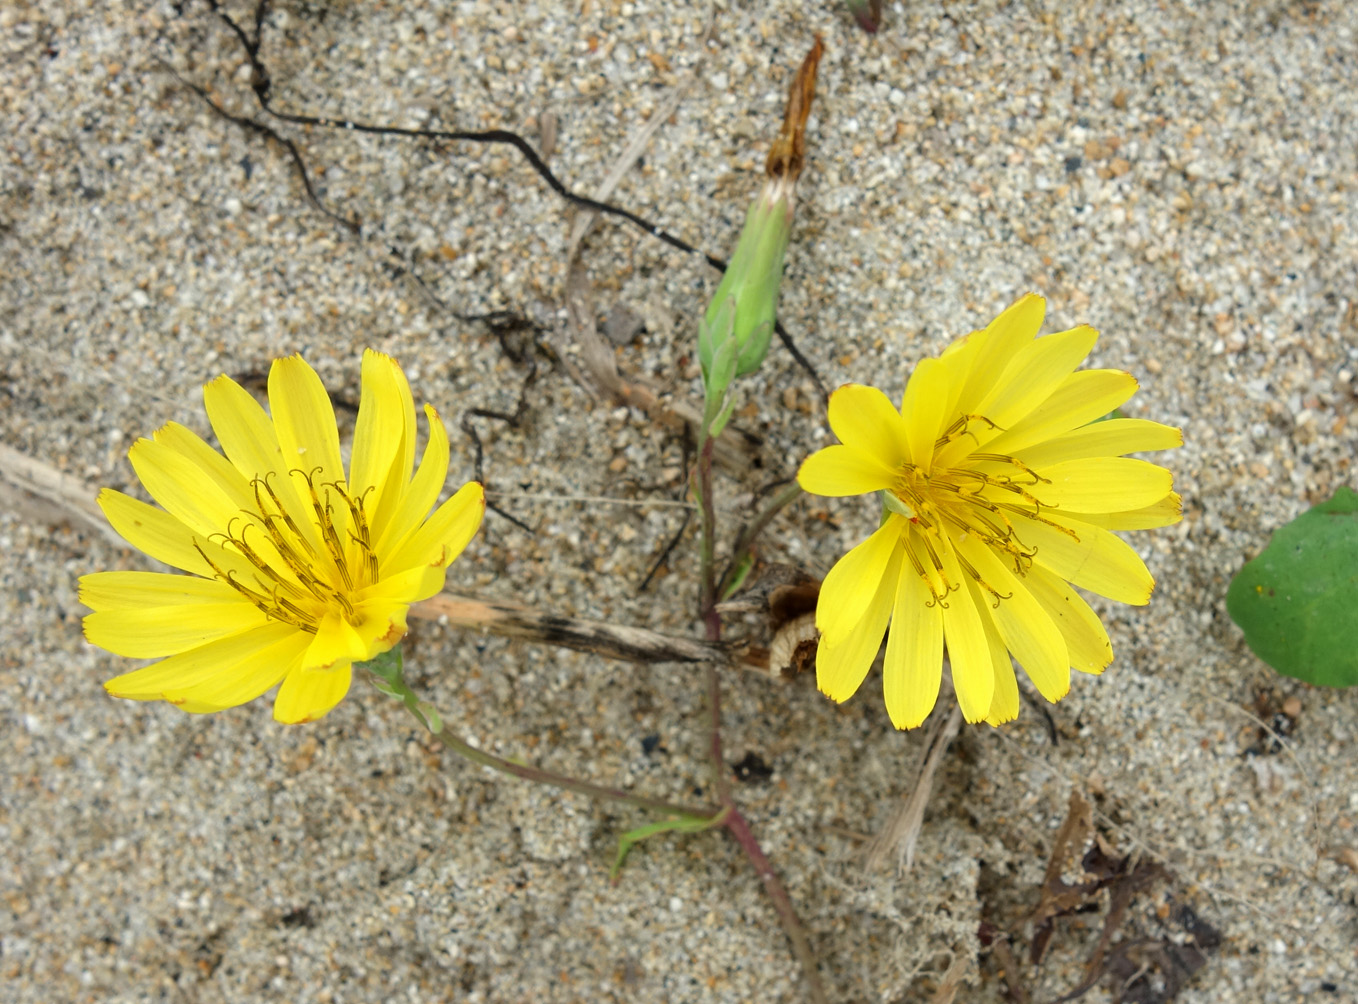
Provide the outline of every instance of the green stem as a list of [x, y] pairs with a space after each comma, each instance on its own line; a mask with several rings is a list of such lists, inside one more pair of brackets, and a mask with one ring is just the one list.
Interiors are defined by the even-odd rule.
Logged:
[[568, 776], [514, 762], [476, 748], [451, 733], [434, 707], [420, 699], [400, 675], [398, 653], [395, 674], [390, 673], [390, 667], [374, 668], [375, 662], [367, 664], [370, 681], [382, 692], [399, 699], [418, 722], [447, 748], [471, 762], [526, 780], [570, 791], [596, 799], [627, 804], [646, 809], [686, 817], [711, 817], [721, 810], [710, 806], [699, 807], [677, 804], [595, 784]]
[[[815, 1004], [829, 1004], [817, 969], [818, 961], [789, 894], [734, 800], [724, 760], [721, 727], [721, 696], [720, 677], [716, 666], [705, 666], [709, 717], [709, 752], [716, 794], [724, 815], [720, 823], [738, 844], [754, 868], [788, 938], [805, 980], [810, 1000]], [[709, 642], [721, 642], [722, 624], [716, 605], [718, 596], [714, 562], [715, 546], [715, 511], [712, 487], [712, 440], [707, 434], [714, 408], [710, 402], [699, 436], [696, 481], [701, 511], [700, 566], [700, 612]], [[785, 488], [778, 497], [789, 496], [777, 508], [762, 514], [740, 537], [745, 548], [774, 515], [801, 491], [794, 483], [795, 493]]]
[[716, 599], [715, 556], [715, 512], [713, 498], [712, 473], [713, 441], [705, 432], [700, 435], [696, 476], [696, 490], [700, 507], [700, 583], [699, 606], [703, 619], [707, 625], [709, 641], [720, 636], [719, 621], [714, 635], [712, 630]]

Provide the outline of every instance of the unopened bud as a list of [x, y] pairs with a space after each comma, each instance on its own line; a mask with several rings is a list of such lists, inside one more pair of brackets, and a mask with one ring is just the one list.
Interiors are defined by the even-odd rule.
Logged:
[[726, 338], [734, 339], [734, 377], [744, 376], [757, 370], [768, 350], [776, 319], [779, 290], [791, 228], [794, 206], [793, 183], [784, 178], [770, 178], [750, 208], [736, 250], [710, 303], [700, 329], [698, 351], [705, 378], [711, 382], [714, 357]]
[[698, 350], [709, 402], [723, 400], [732, 379], [755, 372], [765, 358], [775, 328], [779, 290], [792, 223], [796, 181], [801, 172], [805, 153], [805, 126], [811, 108], [819, 59], [824, 47], [818, 36], [793, 81], [781, 131], [769, 151], [764, 187], [749, 210], [734, 254], [710, 303], [700, 328]]

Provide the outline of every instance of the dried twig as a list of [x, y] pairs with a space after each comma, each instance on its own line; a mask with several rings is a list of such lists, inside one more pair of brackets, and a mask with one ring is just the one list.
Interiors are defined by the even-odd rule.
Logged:
[[888, 822], [868, 846], [865, 855], [865, 870], [872, 871], [879, 869], [893, 850], [897, 851], [899, 869], [907, 874], [912, 867], [915, 850], [925, 811], [933, 786], [934, 775], [952, 741], [958, 734], [962, 720], [960, 706], [948, 696], [949, 709], [946, 715], [935, 715], [926, 730], [925, 750], [910, 793], [894, 811]]
[[0, 444], [0, 506], [31, 519], [49, 524], [66, 522], [82, 530], [93, 531], [119, 546], [124, 546], [122, 539], [112, 530], [95, 501], [97, 490], [43, 462], [30, 457], [4, 444]]
[[963, 982], [974, 964], [974, 957], [970, 952], [957, 951], [952, 960], [931, 1000], [930, 1004], [953, 1004]]
[[735, 664], [758, 670], [757, 663], [746, 661], [738, 648], [688, 637], [666, 635], [648, 629], [552, 614], [508, 602], [442, 593], [411, 607], [411, 615], [417, 618], [442, 621], [458, 627], [589, 652], [608, 659], [643, 664], [665, 662]]

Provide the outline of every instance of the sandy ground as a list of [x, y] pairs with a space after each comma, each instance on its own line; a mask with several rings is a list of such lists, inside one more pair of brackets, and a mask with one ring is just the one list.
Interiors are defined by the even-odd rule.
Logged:
[[[834, 1001], [933, 1001], [955, 959], [959, 1001], [1004, 1001], [1008, 981], [1049, 1002], [1077, 986], [1115, 892], [1094, 895], [1091, 912], [1060, 920], [1043, 964], [1030, 964], [1031, 915], [1071, 790], [1084, 793], [1108, 848], [1170, 872], [1135, 891], [1113, 941], [1132, 964], [1155, 963], [1126, 999], [1165, 1000], [1166, 958], [1197, 932], [1202, 962], [1178, 1001], [1358, 1001], [1358, 876], [1330, 851], [1358, 846], [1357, 696], [1278, 679], [1251, 655], [1224, 611], [1227, 580], [1279, 524], [1354, 478], [1358, 262], [1357, 5], [1342, 3], [887, 4], [885, 31], [869, 38], [827, 0], [765, 4], [281, 2], [264, 24], [264, 50], [279, 107], [397, 125], [521, 131], [571, 187], [593, 191], [647, 120], [675, 102], [613, 198], [716, 255], [730, 252], [788, 84], [815, 31], [827, 42], [780, 316], [828, 384], [875, 380], [895, 396], [910, 366], [1031, 289], [1049, 297], [1049, 331], [1088, 321], [1103, 332], [1093, 364], [1129, 369], [1143, 385], [1128, 413], [1182, 425], [1188, 445], [1165, 458], [1187, 503], [1183, 524], [1134, 537], [1160, 584], [1149, 608], [1101, 604], [1118, 659], [1102, 678], [1080, 678], [1047, 722], [1033, 705], [1006, 729], [966, 728], [940, 773], [912, 875], [864, 875], [859, 852], [904, 794], [922, 737], [891, 730], [873, 679], [848, 706], [830, 705], [806, 678], [784, 685], [732, 674], [725, 722], [730, 762], [756, 753], [773, 775], [738, 786], [745, 809], [804, 915]], [[0, 513], [0, 846], [0, 981], [8, 1001], [800, 1001], [805, 994], [775, 918], [737, 847], [721, 836], [663, 837], [638, 849], [616, 888], [605, 878], [617, 834], [645, 817], [490, 776], [433, 749], [397, 705], [361, 687], [318, 725], [277, 727], [265, 701], [208, 718], [106, 698], [100, 682], [130, 667], [82, 641], [75, 578], [91, 569], [148, 567], [140, 555], [30, 508]], [[274, 356], [301, 350], [342, 398], [355, 399], [362, 348], [393, 352], [454, 429], [451, 487], [473, 476], [474, 451], [456, 423], [472, 407], [513, 411], [528, 369], [475, 314], [506, 310], [535, 322], [544, 347], [580, 363], [563, 304], [571, 210], [509, 150], [275, 125], [298, 145], [327, 207], [362, 224], [357, 236], [310, 205], [285, 148], [212, 113], [176, 74], [242, 115], [257, 116], [239, 43], [202, 3], [8, 3], [0, 11], [0, 441], [79, 480], [136, 491], [126, 447], [169, 419], [206, 432], [199, 387], [217, 373], [260, 374]], [[494, 514], [448, 580], [455, 589], [679, 633], [696, 632], [692, 535], [641, 594], [644, 573], [681, 521], [682, 440], [640, 413], [594, 397], [542, 351], [519, 426], [477, 418], [493, 500], [533, 531]], [[706, 785], [701, 681], [690, 669], [623, 665], [423, 624], [408, 641], [414, 675], [458, 729], [497, 752], [675, 799]], [[615, 351], [620, 366], [681, 397], [695, 397], [694, 326], [716, 274], [625, 223], [603, 221], [580, 252], [599, 317], [630, 310], [645, 328]], [[727, 522], [829, 436], [814, 382], [776, 345], [738, 420], [760, 440], [756, 462], [719, 480]], [[820, 574], [874, 524], [870, 501], [805, 499], [774, 524], [764, 554]], [[1289, 735], [1261, 741], [1260, 714]], [[1083, 999], [1114, 1000], [1114, 978]]]

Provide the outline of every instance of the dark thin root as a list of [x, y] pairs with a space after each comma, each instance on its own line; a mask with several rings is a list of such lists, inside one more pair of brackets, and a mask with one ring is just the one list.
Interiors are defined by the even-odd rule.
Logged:
[[818, 389], [823, 405], [828, 407], [829, 393], [818, 372], [810, 361], [800, 350], [793, 341], [790, 335], [779, 321], [775, 319], [774, 329], [780, 340], [787, 349], [794, 359], [811, 378]]
[[362, 233], [359, 219], [348, 219], [324, 204], [315, 189], [299, 150], [294, 142], [270, 127], [247, 117], [233, 114], [215, 102], [204, 89], [183, 78], [170, 67], [165, 66], [166, 70], [184, 86], [191, 90], [220, 117], [276, 143], [285, 149], [302, 183], [307, 199], [314, 208], [355, 235]]
[[[698, 256], [717, 271], [725, 272], [727, 262], [690, 244], [661, 227], [620, 206], [581, 195], [568, 188], [550, 169], [535, 148], [517, 133], [502, 129], [475, 131], [411, 129], [279, 111], [273, 107], [271, 95], [272, 80], [260, 57], [263, 23], [268, 11], [268, 0], [260, 0], [254, 11], [254, 34], [253, 38], [222, 9], [218, 0], [206, 0], [208, 5], [236, 36], [247, 54], [251, 67], [251, 88], [262, 110], [278, 120], [300, 125], [340, 129], [373, 135], [505, 145], [514, 147], [555, 194], [577, 207], [626, 220], [651, 236], [686, 254]], [[230, 121], [277, 141], [286, 148], [304, 184], [309, 201], [326, 215], [356, 234], [360, 233], [359, 221], [346, 219], [324, 206], [315, 192], [301, 156], [295, 145], [268, 127], [249, 119], [233, 115], [214, 103], [202, 89], [174, 75], [192, 89], [218, 113]], [[817, 370], [797, 347], [782, 324], [775, 320], [775, 331], [794, 359], [810, 376], [816, 385], [824, 403], [828, 403], [828, 392]]]
[[535, 529], [497, 505], [488, 501], [486, 504], [488, 509], [494, 512], [531, 535], [536, 535]]
[[[484, 450], [482, 442], [472, 422], [473, 418], [480, 417], [500, 421], [515, 429], [520, 427], [528, 412], [528, 394], [540, 375], [534, 350], [541, 344], [534, 338], [527, 349], [508, 337], [512, 334], [526, 330], [537, 332], [536, 326], [526, 318], [508, 311], [496, 311], [483, 315], [456, 315], [460, 319], [486, 322], [496, 336], [503, 352], [516, 364], [528, 366], [521, 386], [513, 413], [484, 408], [471, 408], [464, 412], [458, 424], [471, 441], [475, 454], [474, 467], [475, 479], [483, 485], [487, 484], [484, 471]], [[487, 507], [530, 534], [537, 533], [532, 527], [493, 503], [487, 503]]]
[[652, 564], [647, 574], [637, 589], [636, 595], [641, 595], [646, 591], [655, 575], [668, 559], [683, 538], [691, 520], [693, 510], [686, 510], [681, 525], [659, 554]]
[[279, 120], [301, 125], [326, 127], [373, 135], [433, 139], [513, 146], [552, 190], [563, 199], [585, 209], [626, 219], [650, 235], [685, 253], [699, 255], [712, 267], [724, 271], [727, 262], [702, 251], [627, 209], [581, 195], [570, 190], [557, 178], [530, 143], [514, 132], [501, 129], [478, 131], [411, 129], [279, 111], [272, 104], [270, 75], [260, 59], [262, 22], [267, 14], [268, 0], [262, 0], [255, 9], [256, 37], [252, 39], [220, 6], [218, 0], [207, 0], [208, 5], [238, 38], [246, 52], [252, 71], [251, 87], [262, 109]]
[[[648, 587], [654, 576], [665, 562], [681, 540], [690, 522], [693, 510], [686, 510], [680, 527], [668, 544], [664, 547], [652, 565], [645, 578], [637, 590], [637, 596], [641, 595]], [[681, 458], [680, 470], [685, 472], [689, 470], [695, 444], [692, 438], [690, 427], [685, 423], [680, 434]], [[677, 492], [678, 498], [682, 501], [689, 489], [689, 479], [687, 475], [681, 479]]]
[[1045, 700], [1035, 696], [1025, 687], [1020, 686], [1020, 694], [1026, 703], [1042, 716], [1052, 745], [1055, 746], [1059, 745], [1059, 733], [1053, 717]]

